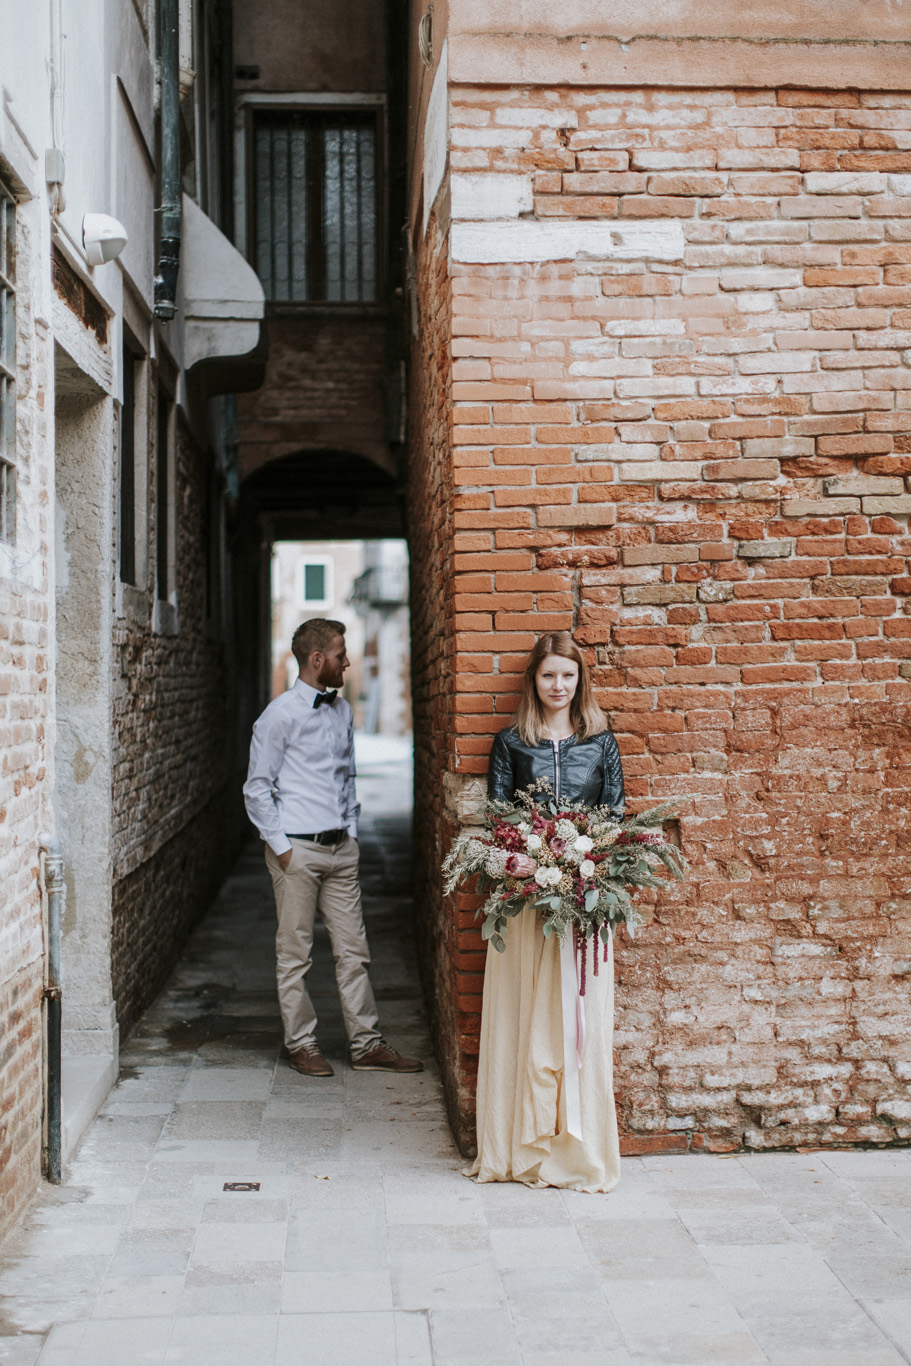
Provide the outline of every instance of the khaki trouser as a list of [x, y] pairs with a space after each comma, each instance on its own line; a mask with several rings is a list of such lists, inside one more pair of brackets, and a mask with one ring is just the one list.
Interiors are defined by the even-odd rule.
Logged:
[[305, 983], [312, 961], [313, 936], [317, 909], [326, 925], [330, 937], [343, 1016], [353, 1059], [370, 1051], [380, 1039], [377, 1010], [367, 971], [370, 960], [363, 921], [358, 873], [359, 852], [356, 840], [347, 835], [339, 845], [327, 846], [292, 838], [292, 855], [287, 869], [283, 871], [274, 852], [266, 845], [266, 862], [273, 881], [278, 923], [276, 945], [278, 994], [286, 1047], [291, 1050], [314, 1045], [317, 1017]]

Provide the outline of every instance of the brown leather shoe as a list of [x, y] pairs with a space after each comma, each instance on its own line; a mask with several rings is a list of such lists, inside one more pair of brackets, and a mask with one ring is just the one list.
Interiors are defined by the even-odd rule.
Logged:
[[302, 1075], [313, 1077], [326, 1077], [334, 1075], [334, 1070], [316, 1047], [308, 1048], [301, 1047], [293, 1051], [289, 1051], [289, 1066]]
[[351, 1064], [353, 1070], [369, 1070], [399, 1073], [415, 1073], [423, 1070], [423, 1063], [419, 1060], [402, 1056], [381, 1040], [370, 1052], [356, 1059], [352, 1059]]

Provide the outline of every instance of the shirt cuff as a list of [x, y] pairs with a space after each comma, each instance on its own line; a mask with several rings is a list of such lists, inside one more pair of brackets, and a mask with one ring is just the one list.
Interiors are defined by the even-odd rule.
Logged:
[[358, 836], [358, 829], [357, 824], [351, 824], [349, 823], [347, 827], [347, 832], [353, 839], [357, 840]]
[[283, 854], [291, 850], [292, 846], [290, 840], [283, 833], [266, 841], [274, 853], [279, 857]]

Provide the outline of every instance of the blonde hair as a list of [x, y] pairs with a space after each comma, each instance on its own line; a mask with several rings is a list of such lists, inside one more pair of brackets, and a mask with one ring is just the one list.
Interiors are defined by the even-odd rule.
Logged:
[[578, 684], [570, 706], [570, 719], [577, 738], [581, 740], [608, 730], [607, 720], [594, 698], [588, 666], [568, 631], [545, 633], [536, 642], [528, 658], [514, 724], [523, 743], [529, 745], [536, 745], [547, 739], [543, 708], [536, 689], [536, 674], [543, 660], [551, 654], [573, 661], [579, 668]]

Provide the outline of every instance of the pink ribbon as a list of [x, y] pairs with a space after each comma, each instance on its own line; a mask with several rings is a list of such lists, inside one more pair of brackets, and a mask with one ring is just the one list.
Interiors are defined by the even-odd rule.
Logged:
[[567, 1132], [582, 1140], [580, 1077], [585, 1034], [584, 999], [580, 994], [579, 963], [572, 934], [567, 934], [560, 945], [561, 993], [563, 1040], [564, 1086]]

